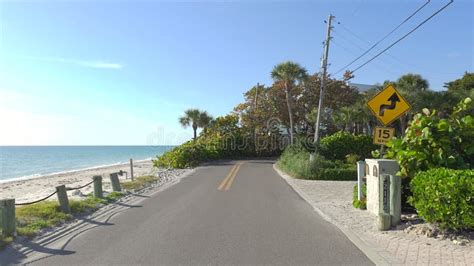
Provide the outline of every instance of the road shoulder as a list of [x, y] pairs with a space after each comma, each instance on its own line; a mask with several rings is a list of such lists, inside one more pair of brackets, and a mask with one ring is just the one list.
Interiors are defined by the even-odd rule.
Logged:
[[324, 212], [312, 199], [309, 195], [302, 190], [300, 186], [297, 185], [294, 178], [285, 173], [281, 170], [274, 163], [273, 167], [276, 172], [286, 181], [289, 186], [307, 202], [311, 205], [316, 212], [327, 221], [333, 224], [347, 236], [352, 243], [356, 246], [373, 262], [377, 265], [390, 265], [394, 263], [392, 260], [380, 255], [378, 251], [373, 247], [370, 246], [366, 243], [358, 236], [340, 224], [334, 219]]
[[295, 179], [283, 172], [274, 164], [275, 171], [306, 201], [310, 204], [317, 213], [340, 229], [368, 258], [378, 265], [399, 265], [403, 264], [410, 265], [421, 264], [426, 265], [430, 264], [451, 265], [474, 265], [474, 249], [469, 246], [460, 246], [429, 238], [408, 234], [401, 230], [377, 231], [376, 226], [376, 217], [366, 211], [357, 209], [352, 206], [352, 192], [356, 181], [327, 181]]

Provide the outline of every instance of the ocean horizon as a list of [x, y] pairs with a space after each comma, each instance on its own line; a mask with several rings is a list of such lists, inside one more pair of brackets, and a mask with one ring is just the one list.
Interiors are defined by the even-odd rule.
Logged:
[[136, 145], [110, 146], [93, 145], [83, 146], [70, 146], [0, 146], [0, 182], [19, 179], [31, 178], [46, 175], [85, 169], [119, 164], [128, 163], [130, 158], [136, 161], [151, 159], [175, 147], [170, 145], [140, 146]]

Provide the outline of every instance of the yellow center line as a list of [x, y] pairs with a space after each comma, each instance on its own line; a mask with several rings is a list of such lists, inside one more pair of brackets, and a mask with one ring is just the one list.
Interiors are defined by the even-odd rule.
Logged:
[[224, 191], [225, 191], [229, 190], [237, 174], [237, 173], [239, 170], [242, 164], [243, 163], [239, 163], [236, 169], [233, 173], [231, 177], [227, 183], [227, 185], [225, 187]]
[[231, 170], [226, 177], [220, 184], [218, 188], [218, 190], [223, 190], [228, 180], [229, 180], [233, 173], [236, 169], [238, 165], [237, 164], [235, 165], [231, 168]]

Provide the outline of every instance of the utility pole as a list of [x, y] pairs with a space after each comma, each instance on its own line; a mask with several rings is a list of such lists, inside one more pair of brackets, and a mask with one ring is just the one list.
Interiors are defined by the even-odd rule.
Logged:
[[315, 127], [314, 144], [318, 144], [319, 142], [320, 126], [321, 115], [323, 108], [323, 102], [327, 71], [327, 67], [329, 50], [329, 46], [331, 38], [332, 22], [332, 20], [336, 17], [330, 14], [328, 18], [327, 24], [328, 24], [327, 30], [327, 34], [325, 43], [325, 47], [324, 56], [322, 62], [322, 72], [320, 92], [319, 102], [316, 122]]

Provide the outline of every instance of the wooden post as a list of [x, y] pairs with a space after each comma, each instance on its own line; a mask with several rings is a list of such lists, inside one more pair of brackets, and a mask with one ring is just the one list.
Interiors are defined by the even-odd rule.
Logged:
[[130, 166], [131, 180], [133, 181], [134, 180], [133, 165], [133, 160], [134, 159], [130, 158]]
[[119, 191], [121, 191], [121, 187], [120, 182], [118, 176], [118, 174], [117, 173], [114, 173], [110, 174], [110, 179], [113, 191], [121, 192]]
[[102, 176], [98, 175], [97, 176], [93, 176], [94, 184], [94, 194], [93, 192], [94, 197], [99, 198], [103, 198], [102, 180]]
[[8, 237], [12, 236], [16, 236], [16, 227], [15, 206], [15, 199], [6, 199], [4, 200], [0, 200], [0, 215], [1, 213], [0, 220], [0, 227], [2, 230], [2, 235]]
[[70, 209], [69, 202], [65, 185], [61, 185], [56, 187], [56, 192], [60, 206], [61, 211], [65, 213], [70, 213], [71, 210]]

